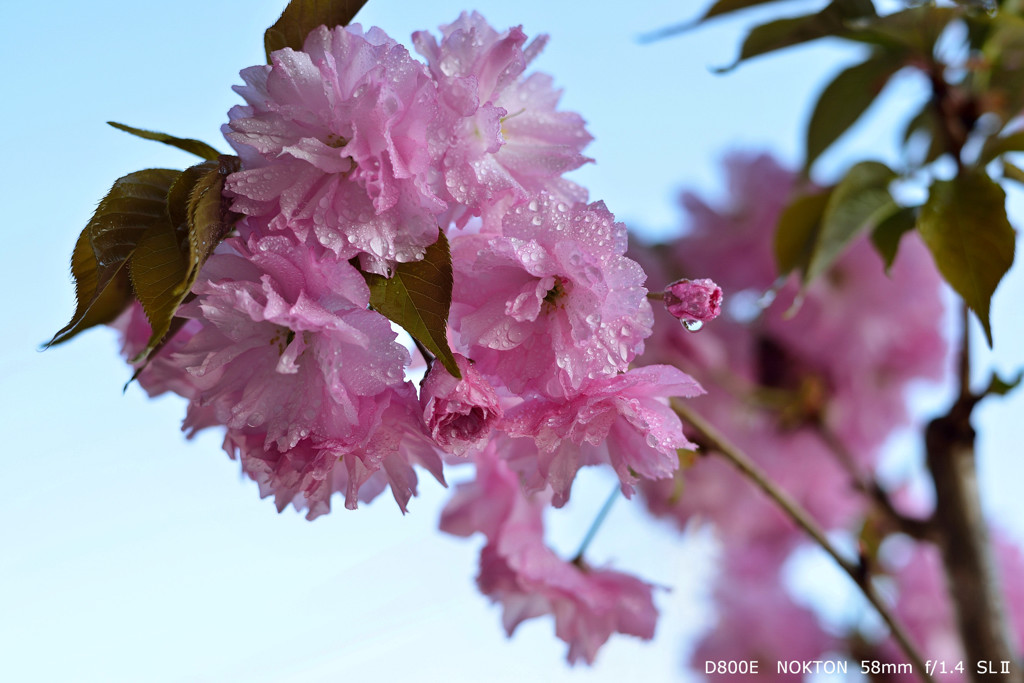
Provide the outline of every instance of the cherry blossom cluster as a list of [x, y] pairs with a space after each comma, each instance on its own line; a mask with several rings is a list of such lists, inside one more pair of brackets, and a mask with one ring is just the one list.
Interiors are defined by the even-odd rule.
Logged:
[[[773, 257], [773, 237], [779, 214], [798, 186], [797, 176], [769, 157], [737, 155], [728, 158], [730, 196], [724, 206], [713, 206], [689, 192], [682, 197], [690, 230], [666, 249], [634, 251], [653, 281], [707, 273], [730, 292], [730, 305], [708, 330], [694, 336], [658, 319], [642, 362], [670, 362], [692, 373], [709, 392], [693, 405], [829, 531], [856, 534], [873, 523], [868, 513], [874, 501], [871, 487], [887, 438], [910, 422], [905, 393], [911, 382], [940, 380], [949, 369], [948, 344], [938, 323], [944, 316], [941, 281], [917, 235], [905, 235], [889, 273], [867, 239], [853, 245], [824, 276], [800, 293], [793, 278], [779, 289]], [[892, 641], [878, 643], [823, 628], [813, 611], [795, 601], [786, 587], [785, 570], [795, 551], [808, 545], [803, 532], [723, 460], [704, 456], [671, 479], [643, 484], [643, 496], [654, 514], [670, 516], [683, 526], [697, 519], [713, 525], [721, 545], [720, 570], [713, 592], [718, 622], [698, 644], [692, 660], [812, 660], [839, 651], [897, 662], [904, 658]], [[894, 611], [929, 657], [963, 657], [936, 548], [897, 534], [882, 546], [875, 571], [886, 574], [895, 600]], [[997, 545], [997, 565], [1004, 578], [1024, 572], [1020, 551], [1002, 539]], [[900, 490], [891, 495], [892, 504], [909, 518], [923, 519], [930, 511], [928, 504], [908, 504]], [[1024, 623], [1024, 595], [1007, 594], [1007, 609], [1018, 630]]]
[[[651, 638], [656, 614], [649, 584], [625, 575], [558, 558], [543, 542], [542, 510], [566, 503], [579, 467], [604, 464], [615, 471], [627, 496], [640, 481], [671, 478], [678, 466], [677, 449], [692, 447], [667, 399], [703, 393], [692, 377], [669, 365], [633, 366], [655, 321], [640, 265], [626, 256], [627, 232], [601, 202], [587, 203], [587, 191], [562, 176], [590, 160], [581, 153], [591, 138], [580, 115], [558, 109], [560, 95], [549, 76], [526, 71], [546, 39], [528, 41], [520, 27], [498, 33], [477, 14], [464, 14], [436, 35], [417, 31], [412, 41], [424, 62], [376, 28], [346, 27], [314, 29], [301, 50], [274, 51], [269, 65], [246, 68], [237, 91], [246, 103], [232, 108], [223, 132], [241, 160], [241, 170], [227, 177], [224, 191], [240, 221], [206, 264], [178, 316], [184, 322], [140, 372], [138, 382], [152, 395], [170, 391], [189, 400], [184, 429], [224, 428], [224, 448], [280, 510], [291, 504], [312, 519], [330, 510], [332, 494], [341, 492], [349, 509], [389, 488], [403, 511], [417, 487], [417, 465], [443, 483], [445, 463], [475, 462], [478, 480], [460, 489], [445, 515], [444, 528], [461, 535], [479, 531], [489, 539], [481, 558], [479, 587], [504, 606], [508, 630], [524, 619], [551, 612], [571, 658], [591, 661], [613, 631]], [[371, 307], [367, 274], [390, 277], [401, 264], [423, 260], [426, 249], [442, 238], [449, 242], [454, 282], [446, 335], [461, 378], [424, 352], [427, 372], [418, 388], [405, 374], [414, 360], [389, 320]], [[128, 358], [144, 348], [150, 329], [137, 304], [118, 320]]]

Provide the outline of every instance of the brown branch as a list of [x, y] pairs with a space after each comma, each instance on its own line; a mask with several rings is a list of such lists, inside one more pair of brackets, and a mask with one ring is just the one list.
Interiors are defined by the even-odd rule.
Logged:
[[827, 537], [822, 529], [794, 499], [781, 489], [744, 453], [702, 417], [693, 411], [681, 401], [673, 400], [672, 406], [681, 419], [699, 432], [701, 439], [727, 460], [775, 503], [779, 506], [784, 513], [830, 555], [845, 573], [854, 581], [888, 626], [893, 636], [922, 680], [935, 683], [926, 668], [925, 661], [905, 630], [875, 589], [866, 566], [860, 560], [852, 560], [842, 555]]
[[[936, 490], [936, 522], [949, 591], [966, 657], [970, 663], [1014, 661], [1008, 635], [1009, 631], [991, 555], [988, 528], [982, 512], [975, 462], [975, 432], [970, 423], [971, 413], [979, 398], [970, 392], [970, 355], [966, 305], [963, 309], [963, 333], [958, 366], [960, 389], [959, 396], [947, 414], [932, 421], [926, 429], [927, 462]], [[1009, 674], [978, 674], [972, 667], [971, 680], [1000, 681], [1024, 683], [1024, 676], [1015, 662]]]
[[889, 521], [895, 525], [895, 529], [917, 540], [936, 542], [937, 537], [933, 518], [921, 519], [908, 516], [897, 510], [889, 495], [874, 478], [862, 472], [848, 448], [828, 426], [820, 422], [816, 426], [816, 432], [851, 477], [856, 488], [862, 493], [876, 503]]

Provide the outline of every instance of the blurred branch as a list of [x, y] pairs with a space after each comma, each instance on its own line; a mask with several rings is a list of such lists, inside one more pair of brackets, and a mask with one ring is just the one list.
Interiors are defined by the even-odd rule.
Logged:
[[[975, 458], [975, 432], [970, 423], [971, 414], [980, 397], [970, 392], [970, 352], [967, 310], [965, 305], [962, 311], [962, 339], [958, 366], [960, 389], [959, 396], [947, 414], [931, 421], [926, 430], [927, 463], [933, 477], [936, 493], [936, 522], [938, 538], [960, 635], [968, 662], [1015, 662], [1009, 642], [1009, 631], [991, 555], [988, 528], [982, 513]], [[1009, 674], [982, 674], [972, 671], [971, 681], [994, 680], [1022, 683], [1024, 679], [1018, 666], [1011, 666]]]
[[672, 405], [675, 411], [685, 423], [697, 430], [702, 441], [726, 459], [752, 483], [760, 489], [798, 526], [829, 554], [845, 573], [852, 579], [889, 627], [893, 636], [922, 680], [934, 683], [934, 679], [926, 672], [925, 661], [905, 630], [876, 591], [866, 566], [859, 560], [852, 560], [842, 555], [827, 537], [822, 529], [796, 501], [774, 483], [749, 457], [702, 417], [693, 411], [681, 401], [673, 400]]

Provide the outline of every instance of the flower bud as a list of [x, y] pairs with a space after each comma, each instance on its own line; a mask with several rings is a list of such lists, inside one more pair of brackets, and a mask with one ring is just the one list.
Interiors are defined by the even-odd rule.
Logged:
[[456, 379], [438, 362], [433, 363], [421, 386], [420, 399], [427, 427], [436, 444], [447, 452], [462, 456], [471, 447], [484, 445], [491, 430], [502, 417], [503, 413], [494, 390], [488, 382], [473, 366], [470, 361], [460, 354], [454, 354], [462, 379]]
[[682, 279], [669, 284], [664, 293], [664, 302], [669, 313], [678, 319], [689, 329], [694, 331], [700, 328], [704, 323], [714, 319], [720, 314], [723, 295], [721, 288], [709, 278], [694, 280]]

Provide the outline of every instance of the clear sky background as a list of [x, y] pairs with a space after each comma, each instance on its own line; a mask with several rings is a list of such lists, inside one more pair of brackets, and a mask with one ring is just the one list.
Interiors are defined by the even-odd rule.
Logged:
[[[546, 681], [695, 680], [682, 670], [687, 647], [710, 621], [704, 586], [710, 571], [707, 538], [648, 520], [639, 506], [620, 501], [592, 547], [591, 556], [670, 588], [656, 596], [663, 615], [653, 644], [613, 637], [592, 668], [569, 669], [549, 618], [525, 623], [510, 642], [501, 631], [499, 613], [473, 586], [480, 539], [454, 539], [434, 530], [446, 492], [428, 479], [404, 518], [388, 495], [352, 513], [341, 507], [311, 524], [290, 509], [279, 516], [220, 449], [220, 436], [210, 431], [187, 443], [178, 430], [185, 404], [175, 396], [149, 401], [136, 385], [120, 392], [131, 372], [119, 358], [114, 333], [99, 329], [42, 354], [37, 348], [69, 319], [75, 305], [67, 265], [75, 239], [113, 179], [147, 167], [184, 168], [195, 160], [187, 154], [113, 130], [107, 120], [204, 140], [228, 152], [218, 130], [238, 98], [231, 90], [241, 68], [263, 62], [262, 33], [282, 11], [285, 0], [177, 0], [173, 3], [59, 0], [33, 3], [0, 2], [4, 90], [0, 114], [0, 187], [4, 220], [0, 267], [4, 334], [0, 335], [0, 420], [5, 427], [0, 504], [0, 681], [375, 681]], [[769, 150], [795, 165], [811, 96], [857, 52], [826, 44], [755, 61], [724, 77], [707, 69], [732, 62], [744, 27], [767, 14], [758, 12], [654, 45], [639, 45], [637, 35], [696, 15], [706, 2], [562, 3], [541, 0], [420, 3], [372, 0], [358, 17], [408, 45], [411, 32], [449, 22], [463, 9], [478, 9], [498, 29], [521, 23], [529, 36], [549, 32], [552, 40], [534, 67], [552, 74], [565, 92], [562, 107], [582, 113], [596, 139], [586, 152], [598, 161], [575, 175], [623, 221], [651, 235], [671, 235], [683, 225], [675, 197], [683, 186], [720, 194], [722, 154], [735, 149]], [[987, 402], [978, 413], [982, 480], [988, 512], [1024, 540], [1020, 425], [1024, 402], [1021, 396]], [[978, 354], [979, 379], [992, 364], [1008, 372], [1024, 366], [1023, 273], [1018, 266], [1001, 286], [992, 305], [997, 354]], [[565, 554], [573, 553], [612, 484], [602, 473], [585, 472], [567, 509], [550, 518], [551, 541]], [[822, 181], [860, 154], [895, 162], [895, 116], [874, 115], [821, 163]], [[885, 97], [891, 112], [922, 96], [921, 85], [904, 78]], [[921, 456], [912, 439], [896, 441], [897, 471]], [[948, 390], [920, 392], [921, 411], [942, 407]], [[789, 2], [794, 11], [821, 3]], [[1024, 216], [1014, 193], [1015, 216]]]

